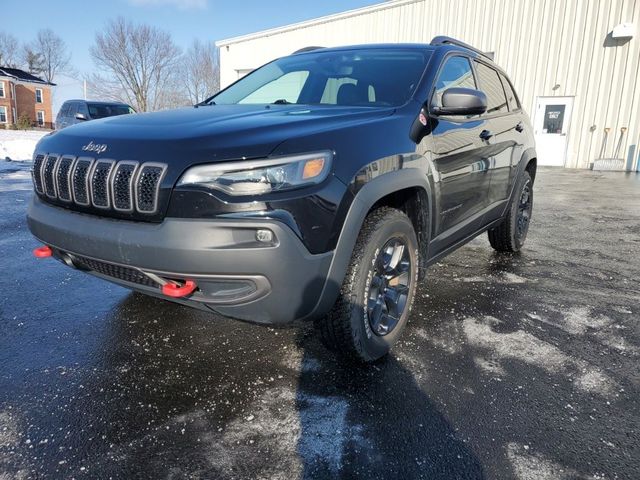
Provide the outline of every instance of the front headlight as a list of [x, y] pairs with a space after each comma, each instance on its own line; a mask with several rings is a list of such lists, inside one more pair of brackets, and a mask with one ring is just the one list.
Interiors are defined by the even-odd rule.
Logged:
[[331, 168], [332, 152], [322, 152], [278, 157], [262, 160], [221, 163], [194, 166], [186, 171], [178, 182], [178, 186], [191, 185], [199, 185], [219, 190], [233, 196], [261, 194], [297, 188], [322, 182], [327, 176]]

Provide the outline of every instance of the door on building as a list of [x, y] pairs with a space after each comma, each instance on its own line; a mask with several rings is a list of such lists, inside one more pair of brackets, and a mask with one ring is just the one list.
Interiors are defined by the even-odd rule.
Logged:
[[537, 97], [534, 127], [538, 165], [557, 166], [564, 166], [566, 162], [568, 135], [573, 103], [573, 97]]

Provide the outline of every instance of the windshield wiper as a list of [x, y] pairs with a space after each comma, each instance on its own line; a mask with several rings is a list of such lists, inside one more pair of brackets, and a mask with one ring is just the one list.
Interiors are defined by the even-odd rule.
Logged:
[[293, 103], [288, 101], [285, 99], [278, 99], [271, 103], [273, 104], [278, 105], [294, 104]]

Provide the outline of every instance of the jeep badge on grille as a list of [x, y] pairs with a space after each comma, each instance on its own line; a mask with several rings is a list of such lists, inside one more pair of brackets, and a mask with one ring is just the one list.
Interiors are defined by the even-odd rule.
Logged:
[[100, 154], [106, 151], [107, 149], [107, 145], [105, 144], [94, 144], [91, 140], [88, 144], [83, 146], [81, 150], [90, 152], [92, 151], [98, 154]]

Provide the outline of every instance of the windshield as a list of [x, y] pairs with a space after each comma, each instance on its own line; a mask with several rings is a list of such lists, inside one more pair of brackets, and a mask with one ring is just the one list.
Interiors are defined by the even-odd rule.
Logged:
[[127, 114], [134, 113], [133, 109], [127, 105], [114, 105], [94, 103], [89, 103], [88, 106], [89, 114], [92, 119], [98, 119], [107, 117]]
[[285, 57], [274, 61], [254, 71], [209, 100], [209, 103], [222, 104], [313, 104], [359, 106], [398, 106], [407, 102], [415, 90], [430, 57], [430, 51], [411, 48], [379, 48], [318, 52]]

